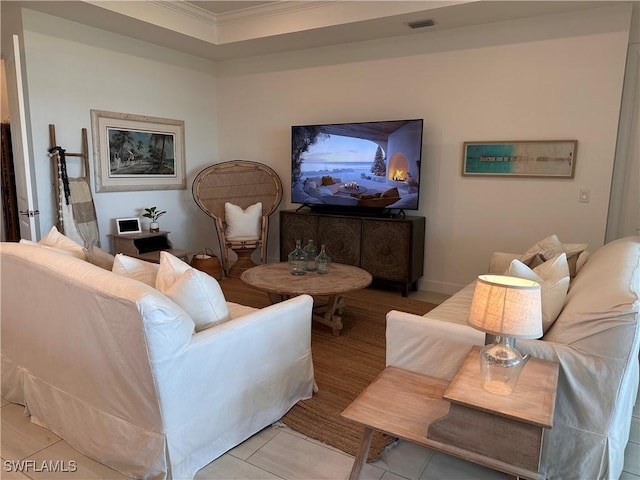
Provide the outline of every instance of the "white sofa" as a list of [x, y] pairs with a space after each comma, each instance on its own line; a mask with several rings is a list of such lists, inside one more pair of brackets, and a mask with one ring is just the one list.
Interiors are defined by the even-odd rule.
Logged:
[[[624, 463], [624, 454], [629, 435], [633, 407], [636, 399], [639, 379], [638, 361], [640, 338], [639, 314], [640, 300], [640, 239], [636, 236], [614, 241], [594, 251], [571, 282], [564, 306], [556, 321], [540, 340], [519, 340], [516, 345], [521, 352], [561, 364], [553, 428], [545, 432], [540, 470], [550, 479], [619, 479]], [[474, 282], [422, 317], [398, 311], [390, 311], [387, 316], [387, 364], [442, 378], [452, 379], [472, 345], [484, 345], [484, 334], [465, 324], [474, 290]]]
[[82, 453], [134, 478], [192, 478], [199, 469], [258, 431], [281, 418], [297, 401], [311, 397], [314, 383], [310, 344], [312, 298], [304, 295], [260, 310], [227, 302], [232, 319], [194, 334], [194, 321], [182, 308], [157, 290], [141, 282], [97, 267], [86, 261], [37, 246], [12, 243], [0, 244], [1, 284], [2, 397], [26, 406], [33, 422], [53, 431]]

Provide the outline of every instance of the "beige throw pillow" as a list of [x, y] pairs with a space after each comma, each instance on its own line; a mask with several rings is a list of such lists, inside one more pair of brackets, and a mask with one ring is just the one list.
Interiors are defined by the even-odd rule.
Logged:
[[[541, 264], [562, 253], [566, 253], [569, 270], [570, 279], [574, 278], [579, 270], [578, 263], [578, 259], [581, 254], [587, 250], [589, 244], [582, 244], [578, 243], [572, 244], [563, 244], [555, 234], [554, 234], [540, 241], [530, 248], [520, 257], [520, 261], [529, 267], [533, 268]], [[581, 264], [582, 265], [586, 260], [586, 256]]]
[[545, 333], [553, 324], [563, 308], [570, 282], [568, 265], [565, 253], [562, 253], [532, 269], [517, 259], [512, 261], [510, 266], [505, 275], [532, 280], [538, 282], [541, 286], [541, 294], [543, 329]]
[[38, 248], [48, 249], [67, 256], [78, 258], [77, 254], [72, 251], [59, 248], [52, 247], [41, 243], [32, 241], [27, 239], [20, 239], [18, 243], [20, 244], [34, 246]]
[[112, 268], [112, 272], [138, 280], [152, 287], [155, 287], [156, 279], [159, 269], [159, 265], [122, 254], [117, 254], [115, 257]]
[[217, 281], [212, 277], [194, 268], [172, 255], [163, 251], [160, 255], [160, 265], [156, 279], [156, 288], [170, 298], [190, 315], [194, 323], [197, 332], [204, 330], [216, 324], [229, 320], [230, 315], [224, 295]]
[[83, 247], [74, 241], [59, 232], [55, 225], [49, 231], [38, 243], [42, 245], [47, 246], [61, 250], [65, 250], [74, 256], [83, 260], [87, 260], [83, 251]]
[[536, 262], [536, 257], [539, 257], [540, 263], [546, 261], [555, 256], [565, 252], [564, 246], [555, 234], [554, 234], [538, 242], [530, 248], [521, 256], [520, 261], [526, 265], [531, 266], [531, 262]]
[[241, 238], [248, 240], [256, 240], [260, 237], [262, 210], [262, 203], [259, 202], [250, 206], [243, 210], [241, 207], [228, 202], [225, 205], [225, 218], [226, 226], [225, 235], [228, 239]]
[[92, 245], [88, 248], [83, 248], [83, 251], [88, 261], [93, 264], [107, 270], [112, 271], [113, 265], [115, 258], [112, 254], [103, 250], [95, 245]]

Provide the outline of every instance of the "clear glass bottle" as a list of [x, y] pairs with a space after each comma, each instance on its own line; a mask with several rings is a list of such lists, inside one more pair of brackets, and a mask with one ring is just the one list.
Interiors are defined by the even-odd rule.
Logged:
[[318, 253], [315, 245], [314, 244], [312, 239], [310, 239], [307, 246], [304, 247], [304, 251], [307, 255], [307, 266], [306, 270], [312, 272], [316, 271], [315, 259]]
[[327, 254], [325, 250], [325, 245], [322, 243], [320, 252], [315, 259], [316, 268], [318, 274], [328, 274], [330, 270], [330, 266], [331, 260]]
[[290, 273], [293, 275], [303, 275], [306, 273], [308, 258], [306, 252], [302, 249], [301, 244], [301, 240], [297, 239], [296, 242], [296, 246], [294, 250], [288, 255], [288, 261], [290, 269]]
[[492, 393], [502, 395], [507, 395], [512, 393], [516, 386], [521, 372], [525, 364], [530, 359], [528, 355], [522, 355], [515, 347], [515, 338], [504, 336], [496, 336], [496, 340], [494, 344], [487, 345], [481, 349], [480, 356], [481, 381], [484, 389]]

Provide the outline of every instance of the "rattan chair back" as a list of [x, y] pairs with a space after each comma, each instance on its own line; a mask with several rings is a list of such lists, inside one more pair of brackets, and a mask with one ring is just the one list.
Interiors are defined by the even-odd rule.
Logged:
[[268, 228], [268, 218], [276, 209], [282, 200], [282, 183], [275, 171], [266, 165], [257, 162], [244, 160], [235, 160], [211, 165], [207, 167], [197, 174], [193, 182], [192, 191], [195, 202], [207, 215], [214, 219], [222, 256], [222, 261], [225, 273], [229, 274], [228, 248], [232, 248], [238, 253], [238, 245], [230, 243], [225, 237], [226, 224], [225, 219], [225, 203], [228, 202], [239, 206], [244, 209], [258, 202], [262, 202], [262, 214], [263, 218], [261, 236], [257, 243], [246, 245], [246, 249], [260, 248], [260, 259], [263, 264], [266, 260], [266, 244]]

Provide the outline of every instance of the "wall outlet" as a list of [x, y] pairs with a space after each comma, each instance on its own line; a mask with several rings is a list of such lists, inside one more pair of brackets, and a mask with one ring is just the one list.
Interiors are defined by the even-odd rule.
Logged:
[[582, 203], [589, 203], [590, 199], [590, 190], [588, 189], [581, 189], [579, 195], [579, 202]]

